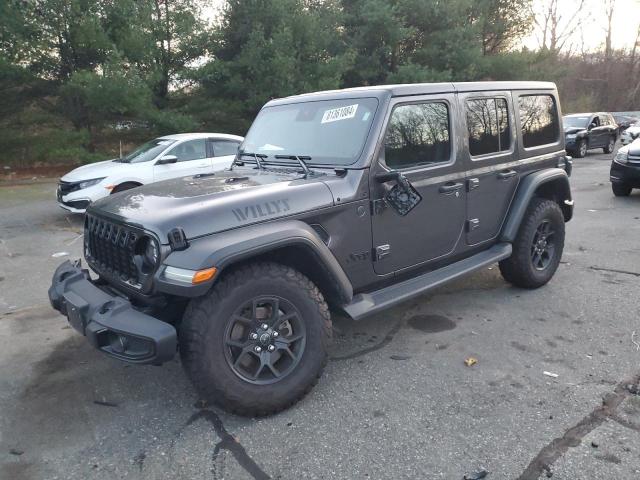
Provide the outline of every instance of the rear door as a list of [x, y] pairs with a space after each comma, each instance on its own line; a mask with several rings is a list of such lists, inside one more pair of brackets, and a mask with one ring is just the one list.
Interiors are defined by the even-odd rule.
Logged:
[[405, 191], [401, 189], [398, 181], [392, 179], [370, 182], [374, 211], [372, 222], [375, 261], [374, 268], [377, 274], [386, 274], [434, 260], [446, 257], [453, 252], [460, 241], [465, 221], [464, 167], [456, 158], [458, 147], [455, 140], [459, 135], [456, 122], [457, 106], [455, 94], [444, 94], [405, 98], [399, 98], [391, 102], [391, 114], [387, 121], [383, 143], [379, 150], [376, 174], [396, 172], [402, 175], [412, 187], [412, 201], [400, 206], [393, 199], [401, 199]]
[[177, 157], [176, 163], [162, 164], [155, 164], [153, 168], [154, 172], [154, 181], [157, 181], [209, 172], [212, 168], [212, 161], [207, 152], [207, 148], [205, 138], [197, 139], [187, 140], [177, 144], [162, 156], [173, 155]]
[[464, 154], [470, 167], [466, 181], [467, 201], [466, 243], [471, 246], [491, 240], [497, 237], [519, 181], [519, 170], [516, 160], [514, 114], [511, 94], [507, 91], [499, 92], [472, 92], [459, 94], [459, 103], [463, 118], [466, 123]]
[[210, 155], [212, 158], [213, 171], [218, 171], [230, 167], [231, 164], [237, 153], [240, 143], [240, 142], [234, 140], [210, 138], [208, 140], [211, 151]]

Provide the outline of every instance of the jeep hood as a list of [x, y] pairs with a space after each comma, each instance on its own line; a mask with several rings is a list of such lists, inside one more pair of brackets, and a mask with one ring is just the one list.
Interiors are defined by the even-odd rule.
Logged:
[[89, 207], [88, 213], [110, 217], [154, 232], [164, 244], [168, 242], [168, 231], [180, 226], [188, 239], [260, 222], [288, 216], [333, 205], [333, 197], [330, 190], [322, 181], [323, 176], [304, 178], [298, 173], [256, 170], [248, 168], [237, 168], [232, 171], [225, 171], [206, 176], [191, 176], [154, 183], [116, 194], [97, 201]]

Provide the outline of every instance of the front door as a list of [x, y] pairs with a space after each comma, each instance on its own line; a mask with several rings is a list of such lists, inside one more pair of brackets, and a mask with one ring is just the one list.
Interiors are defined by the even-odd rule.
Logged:
[[174, 155], [177, 159], [176, 163], [158, 164], [154, 165], [154, 181], [158, 181], [203, 173], [210, 172], [212, 168], [212, 160], [208, 157], [205, 139], [197, 139], [184, 141], [178, 144], [163, 154], [163, 156]]
[[519, 168], [515, 162], [515, 142], [514, 115], [510, 92], [474, 93], [459, 96], [459, 105], [466, 123], [466, 140], [465, 156], [471, 166], [467, 178], [467, 218], [466, 239], [468, 245], [475, 245], [493, 239], [498, 235], [519, 181]]
[[[453, 252], [461, 239], [465, 220], [464, 168], [455, 160], [457, 151], [455, 113], [457, 108], [454, 94], [397, 99], [393, 104], [371, 184], [374, 214], [372, 220], [374, 246], [375, 270], [377, 274], [386, 274], [445, 257]], [[402, 174], [400, 179], [389, 178], [388, 172]]]

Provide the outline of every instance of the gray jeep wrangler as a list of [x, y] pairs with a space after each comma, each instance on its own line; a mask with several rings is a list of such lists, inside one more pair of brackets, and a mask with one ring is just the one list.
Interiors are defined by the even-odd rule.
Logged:
[[84, 256], [94, 275], [76, 263], [64, 262], [54, 274], [49, 294], [51, 303], [95, 348], [126, 362], [160, 364], [180, 354], [184, 368], [202, 397], [242, 415], [265, 415], [289, 407], [314, 386], [327, 360], [327, 343], [331, 335], [330, 307], [358, 320], [498, 261], [504, 279], [522, 288], [536, 288], [546, 284], [555, 273], [563, 251], [565, 224], [573, 215], [568, 175], [572, 164], [565, 155], [559, 103], [554, 83], [503, 82], [422, 84], [371, 87], [309, 94], [270, 101], [258, 114], [229, 170], [156, 183], [110, 196], [91, 205], [84, 220]]

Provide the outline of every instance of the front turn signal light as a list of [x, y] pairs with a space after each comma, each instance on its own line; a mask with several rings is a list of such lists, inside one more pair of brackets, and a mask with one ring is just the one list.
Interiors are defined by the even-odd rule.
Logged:
[[205, 282], [213, 278], [218, 270], [214, 267], [201, 270], [195, 272], [192, 279], [192, 284], [197, 284]]

